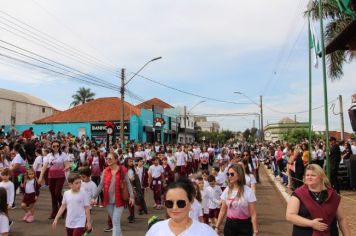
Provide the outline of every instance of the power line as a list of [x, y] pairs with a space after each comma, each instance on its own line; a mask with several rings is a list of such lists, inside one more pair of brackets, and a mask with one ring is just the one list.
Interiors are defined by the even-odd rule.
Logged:
[[[25, 32], [24, 31], [10, 25], [1, 21], [0, 20], [0, 24], [4, 26], [0, 26], [0, 28], [8, 32], [17, 36], [22, 39], [24, 39], [33, 43], [37, 45], [55, 53], [66, 57], [67, 58], [80, 63], [84, 65], [90, 65], [92, 66], [93, 64], [88, 62], [82, 61], [83, 60], [77, 58], [73, 53], [69, 53], [65, 51], [63, 51], [63, 47], [59, 47], [55, 45], [48, 44], [45, 40], [42, 39]], [[107, 73], [107, 71], [104, 72]]]
[[[11, 46], [20, 50], [31, 54], [48, 61], [52, 62], [51, 64], [47, 62], [33, 57], [9, 48], [1, 46], [0, 47], [6, 50], [20, 55], [45, 64], [62, 70], [73, 73], [73, 71], [76, 73], [80, 73], [81, 75], [97, 82], [108, 84], [115, 87], [119, 88], [119, 86], [117, 86], [99, 78], [83, 72], [55, 61], [46, 57], [42, 56], [38, 54], [28, 50], [15, 45], [6, 41], [0, 39], [0, 42]], [[57, 64], [56, 65], [52, 64], [53, 63]]]
[[[7, 17], [0, 16], [0, 17], [8, 22], [37, 36], [68, 51], [75, 54], [75, 55], [80, 54], [81, 56], [94, 61], [98, 62], [107, 69], [105, 70], [112, 71], [116, 71], [112, 69], [113, 65], [108, 65], [95, 57], [76, 48], [71, 46], [70, 45], [59, 40], [48, 34], [47, 34], [40, 30], [30, 25], [11, 15], [10, 14], [0, 10], [0, 14], [1, 13]], [[23, 25], [23, 26], [20, 25], [8, 19], [9, 18], [10, 18]], [[30, 28], [31, 30], [27, 29]]]
[[250, 103], [241, 103], [230, 101], [213, 98], [200, 95], [180, 89], [170, 86], [152, 79], [146, 77], [138, 74], [137, 76], [142, 78], [151, 82], [176, 91], [182, 93], [192, 96], [205, 99], [208, 100], [222, 103], [237, 104], [239, 105], [244, 104], [252, 104]]
[[[285, 112], [277, 110], [266, 105], [264, 105], [264, 107], [272, 111], [273, 112], [284, 114], [298, 114], [307, 113], [310, 111], [308, 110], [299, 111], [293, 112]], [[324, 107], [324, 105], [320, 105], [320, 106], [313, 108], [312, 109], [312, 110], [316, 110]], [[332, 103], [338, 99], [335, 99], [331, 101], [328, 104], [328, 105]]]

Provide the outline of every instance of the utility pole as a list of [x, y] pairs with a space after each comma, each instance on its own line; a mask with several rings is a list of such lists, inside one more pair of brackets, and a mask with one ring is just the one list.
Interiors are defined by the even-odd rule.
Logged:
[[126, 69], [122, 68], [121, 73], [121, 86], [120, 90], [121, 96], [121, 107], [120, 112], [121, 110], [120, 119], [120, 142], [122, 150], [124, 147], [124, 102], [125, 84], [125, 70]]
[[255, 120], [253, 120], [253, 128], [255, 128]]
[[262, 95], [260, 95], [260, 108], [261, 124], [261, 140], [264, 141], [264, 133], [263, 118], [263, 106], [262, 99]]
[[188, 143], [186, 141], [186, 128], [187, 114], [187, 109], [186, 111], [187, 107], [185, 105], [184, 108], [184, 144]]
[[339, 95], [339, 99], [340, 113], [339, 111], [341, 122], [341, 140], [344, 140], [344, 121], [343, 112], [343, 108], [342, 95]]

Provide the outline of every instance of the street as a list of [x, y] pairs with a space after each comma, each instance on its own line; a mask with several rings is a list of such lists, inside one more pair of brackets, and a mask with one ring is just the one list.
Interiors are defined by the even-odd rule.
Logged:
[[[279, 236], [291, 235], [292, 225], [285, 220], [285, 204], [281, 197], [269, 180], [263, 168], [261, 168], [260, 175], [261, 183], [257, 185], [257, 207], [259, 230], [259, 235], [274, 235]], [[47, 235], [62, 236], [66, 234], [64, 226], [64, 220], [60, 221], [55, 232], [51, 228], [51, 221], [47, 219], [50, 211], [50, 196], [48, 190], [42, 190], [36, 207], [35, 218], [35, 223], [26, 223], [21, 221], [23, 214], [23, 210], [18, 208], [9, 212], [10, 216], [15, 222], [11, 231], [11, 235], [18, 236], [43, 236]], [[147, 203], [149, 207], [149, 216], [145, 215], [141, 216], [137, 215], [135, 223], [128, 223], [128, 210], [125, 210], [122, 219], [123, 236], [143, 236], [147, 230], [147, 221], [150, 216], [155, 215], [162, 219], [165, 217], [165, 210], [156, 210], [152, 208], [153, 202], [152, 193], [149, 189], [147, 192]], [[103, 230], [106, 226], [107, 215], [105, 208], [95, 207], [92, 212], [93, 224], [94, 230], [91, 235], [96, 236], [106, 235], [107, 236], [112, 234], [103, 232]], [[18, 207], [23, 196], [18, 196], [16, 201]]]

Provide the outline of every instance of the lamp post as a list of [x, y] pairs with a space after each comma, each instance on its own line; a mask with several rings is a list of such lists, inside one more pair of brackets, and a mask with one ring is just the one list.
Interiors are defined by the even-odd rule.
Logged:
[[263, 110], [262, 99], [262, 95], [260, 95], [260, 102], [259, 104], [245, 94], [239, 91], [237, 91], [233, 93], [241, 95], [243, 96], [253, 103], [253, 104], [257, 105], [260, 109], [260, 127], [261, 137], [261, 141], [264, 141], [264, 137], [263, 120]]
[[161, 59], [163, 57], [156, 57], [145, 63], [137, 72], [132, 75], [130, 79], [125, 82], [125, 71], [124, 67], [121, 71], [121, 86], [120, 90], [121, 98], [121, 105], [120, 124], [120, 137], [121, 147], [123, 150], [124, 146], [124, 100], [125, 86], [137, 75], [150, 63], [157, 60]]
[[204, 100], [202, 100], [200, 101], [194, 105], [193, 105], [191, 109], [187, 112], [187, 108], [188, 107], [184, 106], [184, 117], [183, 115], [184, 119], [184, 141], [185, 145], [187, 143], [186, 140], [186, 132], [187, 116], [194, 108], [203, 103], [207, 101]]

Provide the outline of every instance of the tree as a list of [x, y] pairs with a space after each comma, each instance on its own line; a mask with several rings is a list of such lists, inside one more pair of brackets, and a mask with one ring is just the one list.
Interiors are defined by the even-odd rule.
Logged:
[[[309, 131], [306, 129], [295, 129], [293, 130], [289, 130], [287, 133], [283, 134], [282, 138], [283, 140], [289, 142], [287, 143], [294, 144], [299, 143], [304, 140], [309, 138]], [[321, 137], [318, 135], [314, 132], [312, 132], [312, 140], [314, 140]]]
[[[323, 19], [327, 19], [326, 31], [325, 32], [326, 41], [330, 42], [351, 23], [353, 17], [343, 14], [340, 10], [337, 1], [333, 0], [323, 1], [323, 10], [322, 15]], [[332, 81], [333, 80], [338, 79], [343, 76], [343, 66], [345, 62], [347, 63], [352, 61], [356, 57], [356, 53], [351, 51], [343, 51], [339, 50], [334, 52], [327, 55], [327, 59], [328, 73]], [[319, 9], [319, 1], [313, 1], [313, 5], [311, 11], [311, 15], [313, 19], [320, 20]], [[305, 15], [308, 15], [308, 12], [305, 12]]]
[[83, 104], [90, 101], [94, 99], [95, 93], [91, 92], [89, 88], [80, 87], [76, 92], [76, 94], [72, 95], [73, 101], [70, 105], [71, 106], [76, 106], [82, 104]]

